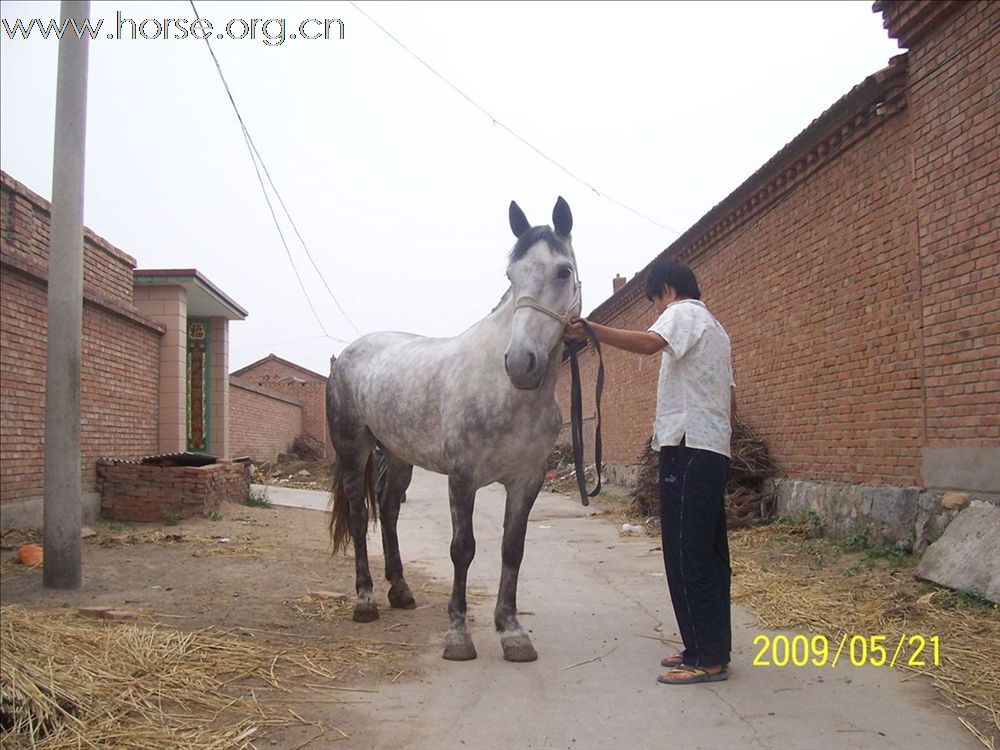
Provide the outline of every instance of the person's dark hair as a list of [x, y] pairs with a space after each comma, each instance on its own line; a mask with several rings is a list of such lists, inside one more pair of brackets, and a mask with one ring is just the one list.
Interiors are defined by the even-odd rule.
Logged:
[[645, 278], [645, 296], [650, 300], [660, 296], [664, 284], [668, 285], [674, 289], [678, 297], [700, 300], [700, 291], [694, 273], [687, 266], [665, 258], [659, 258], [651, 267]]

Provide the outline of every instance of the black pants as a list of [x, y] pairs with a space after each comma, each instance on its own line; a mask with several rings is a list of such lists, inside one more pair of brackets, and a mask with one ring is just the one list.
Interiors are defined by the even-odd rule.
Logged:
[[723, 455], [709, 451], [685, 447], [661, 447], [659, 471], [661, 532], [665, 569], [674, 611], [684, 646], [684, 664], [691, 666], [714, 666], [729, 663], [731, 647], [730, 586], [731, 572], [724, 506], [724, 492], [729, 472], [730, 460]]

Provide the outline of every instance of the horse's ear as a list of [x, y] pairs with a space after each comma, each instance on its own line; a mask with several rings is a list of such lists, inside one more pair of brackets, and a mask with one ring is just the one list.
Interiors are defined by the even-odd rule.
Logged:
[[531, 227], [525, 215], [515, 201], [511, 201], [509, 208], [509, 218], [510, 226], [515, 236], [519, 238], [528, 231]]
[[553, 210], [553, 224], [556, 231], [561, 235], [565, 237], [569, 237], [572, 229], [573, 220], [569, 205], [560, 195]]

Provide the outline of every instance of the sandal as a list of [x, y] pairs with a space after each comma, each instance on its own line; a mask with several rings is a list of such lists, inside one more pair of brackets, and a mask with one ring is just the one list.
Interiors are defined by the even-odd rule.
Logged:
[[677, 668], [683, 665], [683, 654], [676, 654], [661, 660], [661, 666], [669, 669], [672, 668]]
[[671, 669], [667, 672], [657, 677], [658, 683], [676, 685], [724, 681], [728, 679], [728, 671], [724, 666], [720, 672], [715, 673], [711, 673], [700, 667], [685, 667]]

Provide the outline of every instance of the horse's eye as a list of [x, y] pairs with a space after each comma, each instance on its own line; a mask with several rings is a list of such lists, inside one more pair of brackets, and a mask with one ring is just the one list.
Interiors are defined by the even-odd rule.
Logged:
[[566, 279], [570, 277], [572, 273], [572, 269], [567, 267], [563, 267], [559, 269], [557, 274], [557, 278], [562, 279]]

